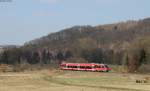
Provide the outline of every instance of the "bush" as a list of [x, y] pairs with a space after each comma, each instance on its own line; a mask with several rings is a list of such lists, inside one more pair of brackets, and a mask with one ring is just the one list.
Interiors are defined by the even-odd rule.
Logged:
[[139, 72], [144, 73], [150, 72], [150, 64], [144, 64], [140, 66], [138, 70]]

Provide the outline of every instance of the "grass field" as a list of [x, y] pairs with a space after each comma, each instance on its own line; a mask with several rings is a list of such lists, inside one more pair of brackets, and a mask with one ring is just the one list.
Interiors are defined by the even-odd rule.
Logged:
[[42, 70], [40, 71], [35, 71], [15, 73], [0, 73], [0, 91], [150, 91], [150, 83], [135, 83], [136, 79], [142, 79], [146, 77], [150, 77], [150, 75], [131, 74], [123, 73], [118, 73], [112, 72], [108, 73], [92, 72], [86, 72], [74, 71], [70, 71], [50, 70]]

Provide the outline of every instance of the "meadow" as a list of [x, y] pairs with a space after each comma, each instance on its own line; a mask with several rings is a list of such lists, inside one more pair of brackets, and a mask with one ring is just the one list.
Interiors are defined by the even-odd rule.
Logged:
[[14, 72], [0, 73], [0, 91], [150, 91], [150, 84], [149, 82], [145, 83], [136, 83], [136, 79], [143, 79], [146, 77], [150, 77], [150, 75], [148, 74], [132, 74], [126, 73], [108, 72], [110, 73], [97, 72], [71, 71], [53, 70], [48, 69], [50, 70], [29, 71], [21, 72]]

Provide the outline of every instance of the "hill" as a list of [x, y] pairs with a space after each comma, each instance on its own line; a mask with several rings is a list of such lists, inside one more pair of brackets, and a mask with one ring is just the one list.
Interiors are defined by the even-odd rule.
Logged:
[[[38, 64], [36, 63], [44, 64], [59, 63], [63, 61], [74, 62], [94, 62], [99, 63], [116, 64], [123, 65], [121, 64], [131, 65], [127, 67], [134, 67], [132, 71], [139, 68], [143, 63], [149, 63], [149, 57], [150, 53], [149, 49], [150, 31], [150, 18], [147, 18], [142, 20], [136, 21], [129, 21], [112, 24], [101, 25], [97, 26], [76, 26], [62, 30], [59, 32], [54, 33], [50, 33], [50, 34], [41, 38], [33, 40], [28, 42], [23, 46], [17, 49], [13, 48], [9, 54], [10, 55], [7, 54], [8, 50], [2, 54], [1, 59], [5, 59], [8, 56], [10, 56], [14, 59], [8, 59], [1, 63], [8, 63], [12, 64], [21, 63], [27, 62], [31, 64]], [[11, 61], [15, 59], [15, 58], [17, 58], [18, 62]], [[15, 54], [19, 55], [20, 54], [21, 55], [16, 57], [16, 55]], [[135, 64], [139, 64], [135, 66], [134, 66]], [[18, 52], [15, 51], [17, 50]]]
[[65, 47], [70, 48], [72, 45], [73, 47], [74, 42], [76, 42], [79, 40], [86, 39], [90, 39], [94, 40], [97, 44], [98, 45], [106, 45], [112, 44], [118, 42], [130, 42], [138, 37], [145, 36], [150, 34], [150, 18], [145, 18], [147, 19], [136, 21], [130, 21], [113, 24], [102, 25], [96, 26], [76, 26], [66, 29], [59, 31], [61, 32], [52, 33], [48, 35], [38, 39], [36, 39], [26, 43], [25, 45], [33, 45], [37, 47], [48, 47], [52, 49], [67, 48]]

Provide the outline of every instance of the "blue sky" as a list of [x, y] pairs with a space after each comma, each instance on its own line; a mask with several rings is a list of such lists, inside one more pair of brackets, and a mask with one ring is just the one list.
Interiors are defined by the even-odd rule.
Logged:
[[9, 44], [18, 44], [20, 45], [27, 41], [33, 40], [33, 39], [41, 37], [53, 32], [56, 32], [62, 29], [74, 26], [75, 25], [91, 25], [96, 26], [94, 25], [104, 24], [123, 21], [130, 20], [135, 20], [142, 19], [148, 17], [150, 17], [150, 0], [12, 0], [12, 2], [0, 2], [0, 45]]

